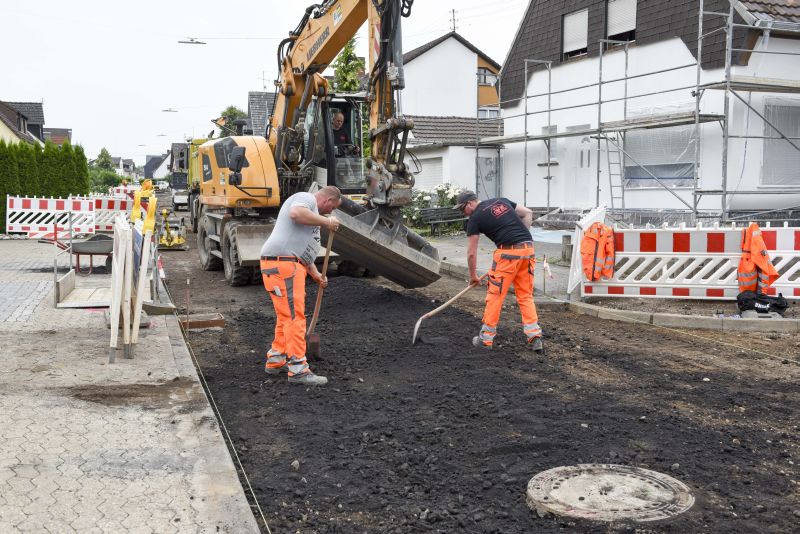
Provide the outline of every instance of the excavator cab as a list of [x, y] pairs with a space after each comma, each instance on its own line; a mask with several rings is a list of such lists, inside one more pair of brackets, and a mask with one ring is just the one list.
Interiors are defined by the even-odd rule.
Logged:
[[306, 147], [314, 146], [311, 158], [313, 162], [315, 180], [320, 186], [335, 185], [348, 197], [358, 200], [362, 199], [366, 190], [366, 182], [363, 134], [365, 93], [339, 93], [320, 99], [314, 99], [307, 111], [306, 124], [314, 124], [313, 128], [306, 132]]

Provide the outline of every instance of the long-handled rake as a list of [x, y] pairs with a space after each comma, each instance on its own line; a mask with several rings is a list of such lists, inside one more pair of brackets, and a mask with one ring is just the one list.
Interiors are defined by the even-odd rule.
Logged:
[[[454, 303], [458, 299], [465, 294], [471, 289], [477, 285], [476, 283], [471, 283], [471, 284], [440, 306], [420, 317], [416, 323], [414, 328], [412, 340], [412, 346], [416, 341], [418, 332], [422, 321], [437, 314]], [[489, 274], [487, 273], [480, 277], [479, 281], [481, 281]]]

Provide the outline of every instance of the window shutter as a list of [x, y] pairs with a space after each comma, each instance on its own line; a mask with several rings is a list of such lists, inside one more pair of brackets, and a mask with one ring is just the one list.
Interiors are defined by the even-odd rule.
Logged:
[[582, 49], [587, 47], [588, 21], [588, 8], [580, 11], [565, 15], [563, 18], [563, 52], [566, 53]]
[[637, 0], [608, 0], [607, 21], [607, 35], [610, 36], [616, 35], [636, 29], [636, 22]]

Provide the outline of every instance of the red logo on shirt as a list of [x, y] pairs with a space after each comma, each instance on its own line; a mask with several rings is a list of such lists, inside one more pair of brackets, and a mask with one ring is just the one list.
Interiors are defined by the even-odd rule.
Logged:
[[504, 214], [509, 211], [509, 207], [507, 205], [500, 203], [499, 203], [491, 207], [491, 213], [497, 218], [498, 218]]

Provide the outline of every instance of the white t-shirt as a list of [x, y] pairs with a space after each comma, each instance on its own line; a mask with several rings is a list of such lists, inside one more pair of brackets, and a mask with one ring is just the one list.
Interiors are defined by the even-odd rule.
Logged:
[[299, 192], [289, 197], [284, 203], [279, 212], [274, 229], [262, 247], [260, 256], [297, 256], [303, 263], [307, 265], [315, 261], [321, 246], [320, 239], [320, 227], [297, 224], [290, 218], [290, 209], [295, 206], [302, 206], [319, 215], [316, 198], [313, 194], [306, 192]]

